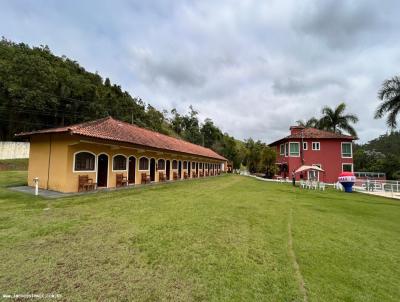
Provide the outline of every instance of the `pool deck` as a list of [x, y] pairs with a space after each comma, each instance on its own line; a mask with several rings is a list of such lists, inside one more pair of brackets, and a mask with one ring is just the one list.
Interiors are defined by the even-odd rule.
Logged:
[[355, 190], [358, 192], [371, 195], [384, 197], [389, 198], [396, 199], [400, 200], [400, 193], [398, 192], [379, 191], [373, 191], [359, 190]]

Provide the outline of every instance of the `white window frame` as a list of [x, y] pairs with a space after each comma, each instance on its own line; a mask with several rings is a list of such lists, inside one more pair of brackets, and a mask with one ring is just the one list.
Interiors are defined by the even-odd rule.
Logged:
[[[73, 173], [96, 173], [97, 175], [97, 155], [93, 152], [86, 150], [81, 150], [74, 153], [73, 154], [73, 164], [72, 169]], [[83, 152], [86, 152], [91, 154], [95, 156], [94, 170], [75, 170], [75, 160], [76, 154], [81, 153]]]
[[[138, 160], [138, 171], [150, 171], [150, 159], [146, 156], [141, 156]], [[142, 158], [146, 158], [148, 161], [148, 169], [142, 170], [140, 168], [140, 161]]]
[[285, 143], [285, 157], [289, 157], [289, 144], [287, 143]]
[[[163, 158], [158, 158], [156, 161], [157, 169], [155, 170], [160, 171], [166, 171], [166, 160]], [[159, 169], [158, 165], [158, 161], [160, 160], [164, 160], [164, 169]]]
[[[300, 157], [300, 142], [289, 142], [289, 157]], [[290, 148], [291, 144], [297, 144], [298, 146], [298, 151], [299, 149], [298, 155], [292, 155], [290, 151]]]
[[351, 167], [351, 172], [354, 172], [354, 164], [352, 163], [342, 163], [342, 172], [344, 172], [344, 165], [350, 165]]
[[[315, 151], [320, 151], [321, 149], [321, 145], [319, 141], [314, 141], [316, 142], [312, 142], [312, 150]], [[318, 144], [318, 149], [314, 148], [314, 144]]]
[[[178, 170], [179, 168], [179, 160], [175, 159], [174, 158], [171, 162], [171, 164], [170, 169], [173, 170]], [[173, 164], [174, 160], [176, 163], [176, 168], [173, 168]]]
[[[116, 154], [112, 156], [112, 172], [127, 172], [128, 170], [128, 157], [126, 155], [122, 154]], [[125, 169], [123, 170], [118, 170], [120, 169], [114, 170], [114, 158], [120, 155], [124, 157], [125, 157], [126, 162], [125, 167]]]
[[[320, 177], [320, 171], [314, 170], [309, 170], [308, 173], [308, 179], [310, 179], [310, 171], [312, 171], [316, 173], [317, 175], [317, 181], [319, 181]], [[322, 169], [322, 165], [320, 164], [312, 164], [312, 166], [316, 166]]]
[[308, 150], [308, 142], [303, 142], [302, 144], [303, 150]]
[[[353, 156], [352, 143], [350, 142], [342, 142], [341, 145], [341, 157], [344, 158], [353, 158]], [[343, 145], [345, 144], [350, 144], [350, 156], [344, 156], [343, 153]]]

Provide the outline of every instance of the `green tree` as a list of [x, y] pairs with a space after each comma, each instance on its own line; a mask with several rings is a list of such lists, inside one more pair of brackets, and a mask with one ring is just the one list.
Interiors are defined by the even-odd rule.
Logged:
[[346, 108], [346, 103], [340, 103], [336, 108], [332, 108], [325, 106], [322, 110], [322, 116], [319, 122], [321, 128], [330, 131], [341, 133], [344, 131], [355, 137], [357, 136], [356, 129], [355, 131], [354, 127], [350, 124], [358, 122], [358, 117], [353, 114], [345, 114]]
[[307, 128], [318, 128], [319, 126], [319, 120], [317, 118], [313, 117], [305, 121], [304, 120], [300, 120], [296, 121], [297, 125], [300, 126]]
[[276, 157], [276, 151], [268, 146], [263, 146], [261, 153], [261, 158], [259, 168], [259, 172], [264, 173], [268, 178], [272, 178], [276, 173], [277, 172]]
[[204, 146], [210, 148], [217, 142], [220, 141], [223, 135], [221, 131], [218, 127], [216, 127], [211, 119], [207, 118], [204, 122], [200, 130], [204, 142]]
[[203, 140], [202, 136], [200, 132], [200, 124], [198, 118], [198, 112], [191, 106], [189, 106], [189, 113], [186, 115], [182, 116], [183, 131], [182, 136], [184, 139], [190, 142], [197, 144], [203, 144]]
[[378, 107], [375, 113], [375, 119], [381, 118], [388, 113], [386, 122], [389, 127], [393, 129], [397, 127], [397, 117], [400, 111], [400, 76], [395, 76], [383, 82], [381, 90], [378, 93], [378, 97], [381, 101], [381, 103]]
[[148, 108], [144, 102], [131, 96], [118, 85], [112, 85], [109, 79], [103, 80], [100, 75], [88, 72], [76, 62], [64, 56], [60, 57], [53, 55], [47, 46], [31, 47], [23, 43], [17, 44], [3, 38], [0, 42], [0, 140], [12, 140], [16, 132], [36, 130], [43, 128], [65, 125], [91, 120], [111, 115], [118, 119], [134, 123], [140, 126], [152, 129], [160, 129], [159, 119], [163, 120], [162, 113], [153, 108]]

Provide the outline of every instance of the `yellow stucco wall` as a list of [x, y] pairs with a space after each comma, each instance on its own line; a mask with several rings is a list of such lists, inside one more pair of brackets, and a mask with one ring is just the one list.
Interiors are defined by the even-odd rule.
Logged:
[[[182, 180], [186, 171], [191, 179], [192, 173], [188, 174], [188, 169], [183, 169], [183, 161], [221, 164], [224, 161], [220, 161], [181, 154], [146, 149], [133, 147], [125, 144], [106, 143], [99, 141], [76, 137], [66, 134], [52, 134], [50, 139], [50, 135], [37, 135], [31, 137], [31, 144], [28, 177], [28, 184], [33, 186], [33, 177], [39, 177], [41, 188], [65, 192], [74, 192], [78, 191], [78, 183], [79, 175], [87, 175], [97, 183], [97, 162], [99, 154], [106, 154], [108, 157], [108, 182], [107, 187], [112, 188], [116, 186], [116, 174], [121, 173], [128, 178], [128, 159], [131, 155], [136, 158], [136, 167], [135, 184], [140, 184], [141, 180], [141, 173], [145, 173], [150, 174], [150, 159], [154, 158], [157, 165], [158, 159], [170, 160], [170, 180], [173, 180], [173, 171], [178, 173], [178, 169], [172, 169], [172, 160], [182, 161]], [[74, 171], [74, 154], [84, 151], [92, 152], [96, 157], [95, 171], [91, 172], [82, 172]], [[119, 171], [113, 171], [113, 157], [120, 154], [127, 158], [127, 162], [126, 169]], [[146, 156], [149, 160], [149, 169], [144, 171], [139, 170], [139, 159]], [[165, 170], [156, 170], [155, 175], [155, 182], [159, 182], [159, 171], [167, 172]]]

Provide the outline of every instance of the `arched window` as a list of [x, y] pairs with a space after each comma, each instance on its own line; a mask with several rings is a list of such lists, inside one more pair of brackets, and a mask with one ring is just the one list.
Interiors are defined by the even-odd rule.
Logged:
[[158, 162], [158, 170], [164, 170], [165, 168], [165, 163], [164, 159], [159, 159]]
[[187, 169], [187, 161], [184, 161], [183, 164], [183, 169]]
[[127, 164], [126, 157], [122, 155], [116, 155], [113, 159], [113, 170], [126, 170], [127, 166]]
[[177, 169], [177, 161], [175, 160], [173, 160], [172, 165], [172, 169]]
[[147, 158], [143, 157], [141, 159], [140, 157], [139, 166], [139, 170], [148, 170], [149, 168], [149, 160]]
[[74, 170], [77, 171], [95, 171], [95, 155], [91, 153], [87, 152], [80, 152], [75, 154], [75, 159]]

